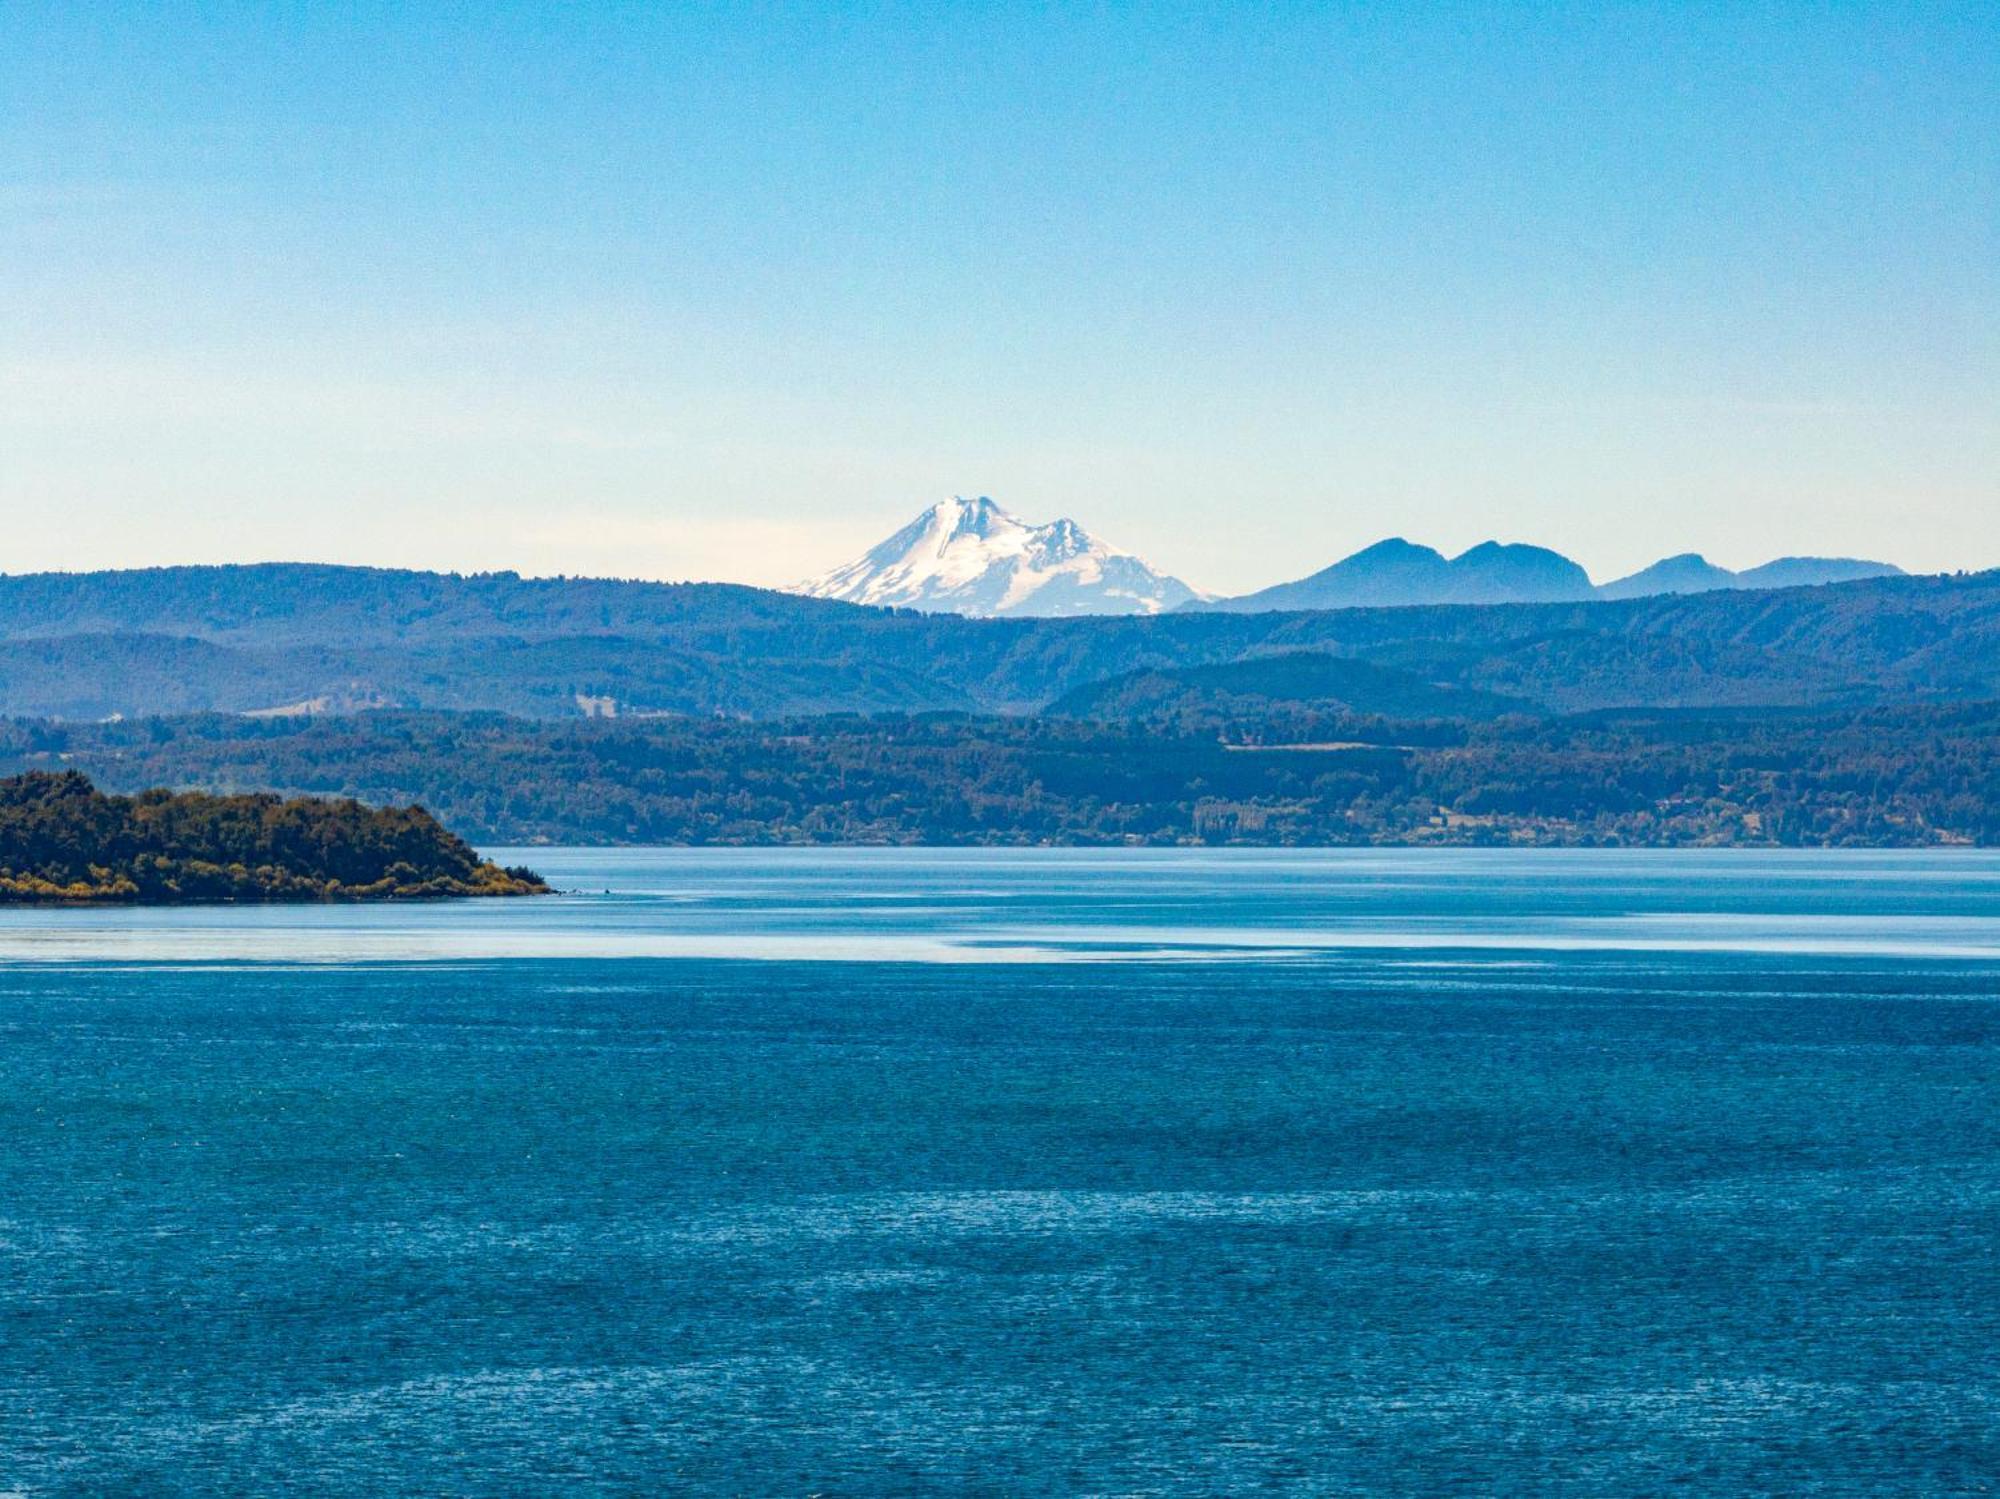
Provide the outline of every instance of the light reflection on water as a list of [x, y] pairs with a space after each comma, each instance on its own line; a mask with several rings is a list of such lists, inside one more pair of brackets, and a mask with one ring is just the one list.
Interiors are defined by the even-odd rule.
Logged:
[[565, 893], [561, 898], [390, 906], [201, 907], [140, 910], [0, 910], [0, 964], [124, 961], [349, 963], [564, 958], [680, 958], [968, 963], [1326, 958], [1345, 952], [1731, 952], [1840, 957], [2000, 960], [2000, 854], [1962, 851], [1878, 852], [1351, 850], [498, 849], [494, 857], [539, 868]]

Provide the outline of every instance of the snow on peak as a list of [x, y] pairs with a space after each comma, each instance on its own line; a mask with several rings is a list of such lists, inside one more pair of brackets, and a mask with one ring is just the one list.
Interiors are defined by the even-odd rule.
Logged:
[[1066, 518], [1035, 527], [988, 498], [954, 496], [935, 505], [860, 558], [797, 586], [798, 593], [858, 603], [977, 615], [1151, 614], [1165, 611], [1200, 596], [1180, 580], [1156, 572], [1134, 555], [1112, 548]]

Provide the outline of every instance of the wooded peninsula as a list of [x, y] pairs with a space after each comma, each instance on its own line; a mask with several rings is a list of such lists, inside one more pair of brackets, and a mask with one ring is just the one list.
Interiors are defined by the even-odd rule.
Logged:
[[531, 870], [495, 866], [417, 806], [371, 808], [353, 800], [146, 791], [134, 796], [105, 795], [80, 771], [26, 773], [0, 782], [0, 903], [162, 904], [216, 901], [351, 901], [543, 894], [550, 888]]

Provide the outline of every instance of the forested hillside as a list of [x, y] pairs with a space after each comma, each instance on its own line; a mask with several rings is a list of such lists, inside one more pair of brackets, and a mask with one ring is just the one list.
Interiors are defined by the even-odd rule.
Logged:
[[1365, 714], [1397, 719], [1488, 718], [1510, 713], [1532, 713], [1537, 706], [1526, 699], [1436, 683], [1415, 672], [1321, 652], [1296, 651], [1198, 667], [1152, 669], [1122, 674], [1066, 693], [1046, 710], [1051, 716], [1137, 724], [1186, 730], [1249, 723], [1288, 738], [1313, 737], [1298, 726], [1307, 721]]
[[77, 765], [111, 786], [176, 785], [356, 796], [375, 802], [420, 801], [470, 836], [494, 842], [685, 843], [920, 842], [1823, 844], [2000, 843], [2000, 705], [1807, 712], [1619, 713], [1567, 719], [1397, 720], [1329, 712], [1304, 740], [1275, 740], [1269, 720], [1132, 726], [1065, 720], [945, 716], [744, 721], [546, 722], [482, 715], [391, 714], [260, 722], [217, 716], [106, 725], [0, 724], [0, 761], [11, 767]]
[[771, 717], [820, 712], [1031, 712], [1090, 685], [1132, 673], [1217, 665], [1286, 652], [1317, 651], [1407, 673], [1424, 686], [1517, 699], [1537, 711], [1568, 712], [1627, 706], [1824, 705], [2000, 696], [2000, 575], [1875, 580], [1810, 588], [1566, 604], [1377, 608], [1289, 614], [1195, 614], [1140, 618], [983, 620], [872, 609], [724, 585], [447, 575], [336, 567], [273, 565], [0, 578], [0, 712], [88, 719], [173, 712], [326, 713], [381, 707], [502, 711], [551, 719], [595, 712]]

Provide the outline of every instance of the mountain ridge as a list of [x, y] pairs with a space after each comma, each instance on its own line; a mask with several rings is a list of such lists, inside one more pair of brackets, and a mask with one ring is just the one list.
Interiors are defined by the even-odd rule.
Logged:
[[1664, 559], [1634, 573], [1598, 586], [1595, 596], [1609, 600], [1675, 594], [1690, 594], [1724, 589], [1755, 590], [1822, 585], [1863, 580], [1868, 578], [1905, 576], [1904, 570], [1892, 564], [1864, 559], [1789, 555], [1739, 572], [1715, 565], [1698, 553], [1683, 553]]
[[1691, 552], [1671, 555], [1633, 573], [1599, 584], [1574, 560], [1548, 547], [1489, 538], [1452, 557], [1398, 535], [1383, 539], [1303, 577], [1233, 596], [1211, 596], [1102, 541], [1068, 518], [1031, 526], [988, 496], [954, 496], [933, 505], [859, 557], [791, 587], [799, 596], [979, 617], [1060, 617], [1181, 611], [1233, 613], [1446, 604], [1541, 603], [1804, 586], [1904, 574], [1893, 564], [1853, 557], [1784, 556], [1738, 573]]
[[1483, 542], [1450, 559], [1435, 549], [1394, 536], [1364, 548], [1311, 575], [1241, 595], [1196, 601], [1182, 607], [1187, 610], [1237, 613], [1450, 604], [1547, 603], [1691, 594], [1726, 589], [1749, 590], [1807, 586], [1905, 575], [1892, 564], [1859, 559], [1788, 556], [1736, 573], [1692, 552], [1668, 557], [1625, 577], [1595, 585], [1581, 565], [1551, 549], [1519, 543]]
[[1548, 547], [1489, 539], [1448, 558], [1435, 548], [1392, 535], [1306, 576], [1234, 596], [1210, 596], [1097, 539], [1071, 519], [1032, 526], [987, 496], [954, 496], [934, 504], [860, 557], [792, 587], [800, 596], [979, 617], [1043, 617], [1180, 612], [1234, 613], [1447, 604], [1546, 603], [1802, 586], [1903, 575], [1893, 564], [1855, 558], [1787, 556], [1736, 573], [1692, 552], [1673, 555], [1623, 577], [1598, 585], [1579, 563]]
[[869, 608], [729, 585], [526, 579], [507, 574], [456, 575], [296, 564], [0, 577], [0, 713], [82, 720], [172, 712], [311, 713], [344, 707], [501, 711], [539, 718], [670, 715], [766, 718], [798, 713], [1033, 712], [1076, 688], [1127, 672], [1200, 666], [1306, 649], [1417, 673], [1424, 682], [1518, 697], [1564, 712], [1641, 705], [1667, 707], [2000, 697], [2000, 576], [1878, 578], [1821, 587], [1537, 604], [1441, 605], [1260, 613], [1186, 612], [1124, 617], [967, 619], [953, 614]]

